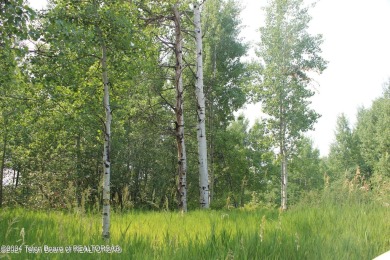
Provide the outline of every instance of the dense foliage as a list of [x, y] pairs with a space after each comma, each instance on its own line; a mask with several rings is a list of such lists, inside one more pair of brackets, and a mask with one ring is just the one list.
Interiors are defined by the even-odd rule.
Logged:
[[382, 96], [374, 100], [370, 108], [359, 108], [356, 125], [352, 128], [344, 115], [340, 115], [337, 122], [337, 126], [335, 134], [335, 141], [331, 146], [330, 152], [326, 162], [326, 173], [332, 181], [340, 184], [347, 182], [355, 181], [359, 188], [368, 191], [373, 191], [376, 195], [376, 199], [380, 201], [383, 205], [389, 206], [390, 187], [389, 183], [390, 177], [390, 144], [389, 146], [390, 135], [388, 126], [390, 122], [390, 97], [389, 93], [390, 87], [390, 81], [384, 84]]
[[[174, 1], [123, 1], [95, 0], [87, 1], [55, 0], [50, 2], [47, 10], [35, 14], [22, 0], [0, 1], [0, 109], [0, 161], [1, 167], [0, 206], [20, 206], [33, 208], [78, 209], [99, 208], [102, 202], [102, 193], [104, 122], [102, 71], [108, 72], [112, 113], [111, 168], [111, 203], [116, 211], [132, 209], [172, 210], [177, 208], [177, 154], [175, 130], [175, 72], [173, 7]], [[238, 37], [241, 28], [239, 0], [208, 0], [202, 5], [204, 77], [209, 179], [211, 207], [216, 208], [248, 207], [279, 207], [281, 199], [280, 153], [276, 148], [282, 149], [289, 168], [289, 203], [294, 204], [319, 197], [312, 194], [324, 190], [342, 193], [352, 186], [374, 194], [377, 200], [388, 206], [390, 190], [390, 129], [390, 84], [386, 85], [383, 96], [374, 101], [371, 108], [362, 108], [359, 112], [356, 127], [351, 127], [345, 117], [341, 116], [337, 125], [335, 141], [327, 158], [320, 158], [319, 152], [303, 134], [312, 127], [318, 116], [309, 106], [310, 97], [315, 93], [308, 89], [310, 70], [322, 71], [327, 63], [319, 56], [321, 36], [311, 37], [306, 30], [310, 18], [307, 7], [302, 7], [302, 1], [271, 1], [268, 20], [269, 27], [263, 28], [261, 40], [263, 48], [259, 55], [263, 62], [256, 64], [244, 62], [242, 58], [247, 54], [248, 45]], [[193, 210], [199, 206], [196, 130], [197, 121], [194, 83], [195, 45], [193, 35], [192, 12], [186, 0], [177, 5], [182, 16], [184, 70], [183, 71], [185, 127], [188, 167], [187, 171], [188, 207]], [[254, 95], [262, 101], [266, 119], [250, 125], [243, 115], [235, 117], [235, 112], [246, 104]], [[102, 69], [101, 56], [102, 41], [107, 48], [107, 68]], [[288, 30], [289, 44], [283, 44], [284, 30]]]

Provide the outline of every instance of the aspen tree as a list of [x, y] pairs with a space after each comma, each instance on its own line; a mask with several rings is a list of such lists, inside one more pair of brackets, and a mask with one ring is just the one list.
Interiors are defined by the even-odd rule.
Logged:
[[260, 29], [261, 39], [259, 55], [263, 61], [264, 69], [262, 77], [261, 98], [264, 113], [269, 114], [268, 126], [274, 137], [274, 143], [279, 149], [279, 154], [281, 174], [281, 209], [287, 210], [288, 161], [291, 153], [295, 148], [297, 143], [302, 137], [305, 131], [312, 129], [319, 116], [310, 106], [310, 99], [315, 93], [309, 88], [312, 81], [308, 72], [314, 72], [321, 73], [326, 67], [326, 61], [320, 56], [322, 39], [321, 35], [310, 35], [307, 30], [311, 18], [308, 12], [308, 8], [303, 6], [303, 0], [272, 0], [265, 9], [266, 17], [265, 26]]
[[176, 105], [175, 109], [176, 117], [175, 128], [177, 145], [178, 149], [178, 187], [179, 205], [179, 209], [183, 212], [187, 212], [187, 159], [185, 146], [184, 129], [184, 113], [183, 115], [184, 105], [183, 94], [184, 92], [182, 79], [183, 67], [183, 60], [181, 24], [181, 20], [180, 15], [177, 4], [175, 4], [173, 10], [174, 14], [175, 32], [175, 57], [176, 61], [175, 68], [175, 76], [176, 98]]
[[198, 3], [194, 3], [194, 22], [195, 28], [196, 50], [196, 88], [195, 88], [197, 104], [197, 129], [198, 151], [199, 175], [200, 206], [202, 208], [209, 208], [209, 191], [208, 176], [207, 153], [206, 128], [205, 123], [205, 98], [203, 90], [203, 63], [202, 59], [203, 55], [201, 21], [200, 6]]

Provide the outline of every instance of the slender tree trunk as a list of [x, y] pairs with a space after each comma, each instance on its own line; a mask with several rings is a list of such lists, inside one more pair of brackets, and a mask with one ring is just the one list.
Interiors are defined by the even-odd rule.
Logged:
[[280, 95], [279, 114], [279, 147], [280, 165], [281, 197], [281, 209], [286, 211], [287, 207], [287, 186], [285, 172], [286, 167], [285, 164], [286, 160], [285, 159], [285, 134], [284, 119], [283, 115], [284, 111], [283, 102], [283, 96], [282, 89], [279, 95]]
[[7, 143], [7, 130], [5, 127], [5, 132], [3, 138], [3, 142], [2, 153], [0, 171], [0, 208], [2, 207], [3, 201], [3, 182], [5, 166], [5, 162]]
[[280, 155], [281, 165], [281, 209], [283, 210], [287, 210], [287, 160], [286, 155], [287, 157], [286, 150], [286, 126], [284, 112], [285, 114], [285, 106], [284, 101], [285, 97], [284, 88], [285, 84], [283, 80], [281, 86], [280, 84], [279, 101], [279, 136]]
[[213, 131], [213, 109], [211, 104], [210, 103], [209, 115], [210, 119], [209, 120], [209, 130], [212, 134], [209, 134], [209, 157], [210, 161], [209, 166], [209, 203], [212, 203], [215, 193], [214, 185], [215, 185], [214, 165], [214, 142], [213, 133], [210, 131]]
[[19, 186], [18, 185], [20, 173], [19, 166], [18, 169], [16, 172], [17, 174], [16, 173], [15, 187], [14, 185], [15, 189]]
[[[283, 117], [281, 117], [281, 134], [280, 147], [281, 167], [281, 209], [283, 210], [287, 210], [287, 152], [285, 146], [286, 137], [285, 136], [285, 125], [283, 121]], [[280, 111], [283, 111], [282, 107]]]
[[76, 185], [76, 191], [77, 201], [79, 204], [80, 206], [81, 202], [82, 196], [81, 197], [82, 189], [83, 185], [82, 184], [84, 179], [85, 179], [83, 175], [81, 174], [83, 173], [81, 168], [82, 163], [81, 158], [81, 133], [78, 133], [76, 137], [76, 166], [75, 164], [76, 170], [76, 176], [70, 176], [70, 178]]
[[12, 185], [15, 185], [16, 175], [16, 170], [14, 168], [13, 172], [12, 183]]
[[4, 122], [4, 128], [3, 126], [4, 131], [3, 136], [3, 142], [2, 153], [0, 169], [0, 208], [2, 207], [3, 201], [3, 182], [5, 166], [6, 151], [7, 147], [8, 139], [8, 128], [7, 126], [8, 122], [7, 117], [4, 112], [3, 114]]
[[205, 100], [203, 88], [203, 79], [202, 42], [201, 21], [200, 8], [199, 4], [195, 3], [194, 6], [194, 20], [195, 28], [196, 50], [196, 88], [195, 88], [197, 103], [197, 109], [198, 125], [197, 129], [198, 151], [199, 175], [200, 206], [202, 208], [209, 208], [209, 188], [208, 177], [207, 154], [206, 127], [205, 126]]
[[110, 237], [110, 173], [111, 167], [110, 154], [111, 132], [112, 111], [111, 111], [109, 99], [109, 83], [107, 71], [107, 51], [105, 43], [103, 38], [101, 35], [101, 40], [102, 56], [101, 60], [102, 70], [102, 77], [104, 89], [104, 93], [103, 104], [105, 110], [106, 118], [104, 126], [104, 139], [103, 162], [104, 171], [103, 174], [103, 228], [102, 235], [105, 240], [108, 240]]
[[176, 116], [176, 136], [178, 152], [178, 187], [179, 205], [179, 209], [183, 212], [187, 212], [187, 184], [186, 180], [187, 172], [187, 162], [185, 145], [184, 134], [183, 93], [182, 72], [183, 68], [182, 59], [182, 40], [181, 27], [180, 16], [176, 3], [174, 6], [175, 40], [175, 49], [176, 65], [175, 63], [176, 71], [175, 76], [176, 98], [176, 106], [175, 110]]
[[215, 183], [214, 164], [214, 147], [215, 149], [214, 140], [214, 104], [213, 102], [214, 100], [212, 88], [214, 85], [216, 81], [216, 46], [214, 46], [214, 50], [212, 56], [212, 80], [207, 92], [209, 104], [209, 138], [210, 136], [209, 143], [209, 150], [210, 168], [209, 177], [210, 181], [209, 184], [210, 204], [213, 200], [215, 195], [215, 191], [214, 187]]
[[287, 210], [287, 160], [286, 151], [285, 153], [284, 149], [280, 149], [283, 150], [283, 151], [281, 155], [281, 196], [281, 206], [282, 210]]

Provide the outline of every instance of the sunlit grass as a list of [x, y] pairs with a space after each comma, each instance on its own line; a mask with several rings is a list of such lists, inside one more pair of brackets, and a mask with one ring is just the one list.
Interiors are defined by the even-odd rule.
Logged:
[[[345, 205], [304, 208], [294, 208], [284, 213], [268, 209], [252, 211], [235, 210], [231, 211], [193, 211], [183, 215], [177, 212], [136, 212], [112, 215], [111, 238], [108, 245], [119, 245], [123, 253], [43, 254], [27, 254], [24, 248], [22, 254], [0, 254], [0, 256], [13, 259], [173, 259], [370, 259], [390, 249], [390, 208], [370, 205]], [[5, 209], [0, 214], [0, 245], [66, 246], [71, 245], [100, 245], [105, 244], [101, 238], [101, 220], [99, 215], [78, 214], [57, 212], [37, 212], [18, 209]]]

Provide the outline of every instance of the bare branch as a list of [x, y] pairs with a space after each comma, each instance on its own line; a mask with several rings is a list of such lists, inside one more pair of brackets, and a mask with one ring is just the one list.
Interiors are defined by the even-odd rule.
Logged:
[[161, 98], [162, 98], [166, 105], [168, 105], [172, 110], [176, 112], [176, 108], [163, 96], [160, 92], [158, 93]]

